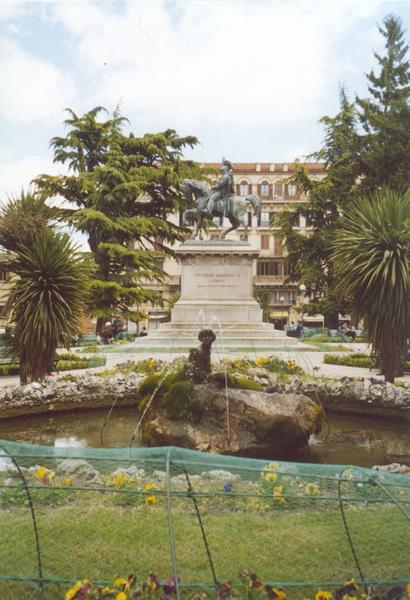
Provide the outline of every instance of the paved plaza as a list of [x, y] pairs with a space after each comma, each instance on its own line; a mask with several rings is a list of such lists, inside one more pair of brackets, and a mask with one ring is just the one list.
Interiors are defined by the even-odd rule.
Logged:
[[[212, 350], [212, 359], [214, 363], [226, 358], [235, 358], [246, 357], [253, 359], [263, 356], [274, 355], [284, 360], [293, 360], [310, 375], [340, 378], [346, 376], [350, 377], [381, 378], [377, 369], [372, 370], [367, 368], [342, 366], [323, 363], [323, 358], [326, 353], [332, 353], [332, 350], [320, 351], [313, 350], [306, 344], [300, 343], [285, 349], [252, 349], [246, 348], [242, 351], [238, 349], [222, 351], [221, 349]], [[129, 361], [137, 361], [152, 358], [170, 362], [176, 358], [189, 355], [187, 350], [170, 351], [168, 347], [161, 351], [157, 348], [150, 350], [149, 346], [139, 347], [137, 339], [136, 343], [120, 346], [101, 347], [102, 355], [106, 357], [106, 366], [65, 371], [59, 375], [63, 376], [69, 373], [73, 375], [81, 375], [87, 373], [97, 373]], [[347, 356], [351, 351], [369, 353], [369, 348], [367, 344], [345, 344]], [[19, 383], [19, 376], [0, 377], [0, 387]], [[395, 381], [402, 381], [410, 383], [410, 373], [402, 377], [398, 377]], [[71, 352], [79, 352], [79, 348], [72, 348]], [[343, 355], [345, 352], [338, 351], [337, 355]]]

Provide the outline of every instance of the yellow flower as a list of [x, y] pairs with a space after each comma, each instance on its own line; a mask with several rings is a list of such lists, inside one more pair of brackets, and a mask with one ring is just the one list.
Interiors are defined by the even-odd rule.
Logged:
[[273, 483], [276, 481], [278, 475], [275, 471], [276, 469], [280, 467], [280, 463], [274, 462], [272, 462], [264, 466], [262, 473], [261, 474], [262, 479], [264, 479]]
[[107, 595], [111, 593], [111, 589], [107, 586], [102, 589], [102, 593], [105, 595]]
[[128, 582], [129, 581], [123, 578], [117, 578], [114, 582], [114, 586], [116, 587], [120, 587], [126, 585]]
[[72, 486], [73, 481], [71, 481], [73, 480], [69, 478], [65, 478], [64, 481], [65, 485], [70, 486]]
[[281, 589], [276, 588], [272, 587], [269, 591], [269, 597], [273, 597], [278, 599], [279, 600], [284, 600], [286, 599], [286, 595], [284, 591]]
[[113, 474], [109, 476], [109, 484], [113, 485], [118, 488], [128, 484], [132, 483], [132, 479], [127, 476], [124, 472], [120, 472], [119, 474], [113, 475]]
[[317, 484], [313, 483], [308, 483], [305, 487], [305, 493], [308, 495], [312, 495], [319, 496], [320, 494], [320, 490]]
[[255, 365], [258, 367], [262, 367], [269, 363], [269, 358], [265, 357], [260, 357], [255, 360]]
[[44, 466], [40, 466], [37, 470], [35, 474], [35, 475], [38, 479], [42, 479], [46, 474], [47, 470]]
[[144, 490], [149, 491], [158, 489], [156, 485], [153, 483], [148, 483], [144, 485]]
[[273, 490], [274, 501], [278, 503], [279, 504], [284, 504], [286, 501], [284, 497], [282, 495], [283, 490], [283, 486], [279, 485], [277, 486], [275, 486]]
[[150, 495], [152, 496], [147, 496], [145, 499], [145, 504], [150, 505], [151, 505], [155, 504], [156, 500], [156, 496], [154, 495]]
[[355, 596], [348, 595], [344, 595], [343, 598], [343, 600], [357, 600], [357, 597]]
[[329, 600], [333, 597], [332, 596], [331, 592], [324, 590], [319, 590], [319, 592], [317, 592], [315, 596], [315, 600]]
[[124, 592], [120, 592], [116, 595], [115, 600], [127, 600], [128, 595]]
[[410, 584], [409, 582], [406, 586], [406, 590], [408, 598], [410, 599]]
[[65, 595], [65, 600], [71, 600], [76, 597], [77, 592], [81, 589], [82, 585], [82, 583], [81, 582], [77, 582], [74, 586], [67, 591]]

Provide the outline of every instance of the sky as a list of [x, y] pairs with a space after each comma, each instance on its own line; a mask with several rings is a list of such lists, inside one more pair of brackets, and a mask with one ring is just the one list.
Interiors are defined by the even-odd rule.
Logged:
[[323, 134], [320, 117], [338, 112], [340, 84], [345, 86], [351, 98], [366, 95], [366, 74], [377, 64], [373, 52], [383, 53], [384, 40], [377, 28], [391, 12], [400, 17], [410, 41], [410, 1], [346, 0], [196, 0], [69, 1], [0, 1], [0, 202], [24, 189], [40, 173], [64, 173], [65, 167], [53, 163], [50, 138], [64, 134], [64, 108], [69, 107], [79, 115], [96, 106], [103, 106], [110, 111], [118, 107], [130, 121], [129, 129], [136, 135], [173, 128], [181, 135], [191, 134], [198, 137], [200, 144], [185, 155], [201, 162], [220, 161], [223, 155], [233, 162], [288, 162], [320, 149]]

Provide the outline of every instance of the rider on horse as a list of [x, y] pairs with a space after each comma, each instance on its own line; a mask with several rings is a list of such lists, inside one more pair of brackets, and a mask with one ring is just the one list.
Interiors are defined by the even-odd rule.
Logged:
[[221, 176], [217, 184], [211, 188], [212, 192], [208, 198], [206, 207], [204, 213], [208, 216], [212, 216], [215, 202], [219, 200], [223, 200], [223, 213], [225, 217], [229, 209], [229, 199], [231, 194], [234, 194], [234, 185], [232, 172], [233, 168], [231, 162], [223, 158], [222, 162], [223, 166], [221, 170]]

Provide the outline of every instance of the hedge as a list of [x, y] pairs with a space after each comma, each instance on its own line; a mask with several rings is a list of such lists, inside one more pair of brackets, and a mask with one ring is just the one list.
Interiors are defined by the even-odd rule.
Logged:
[[[106, 365], [106, 357], [93, 357], [88, 359], [69, 354], [57, 355], [61, 360], [58, 360], [53, 370], [60, 371], [66, 371], [71, 370], [91, 368]], [[7, 376], [18, 375], [20, 371], [19, 364], [10, 363], [8, 364], [0, 364], [0, 376]], [[60, 357], [63, 357], [62, 361]]]

